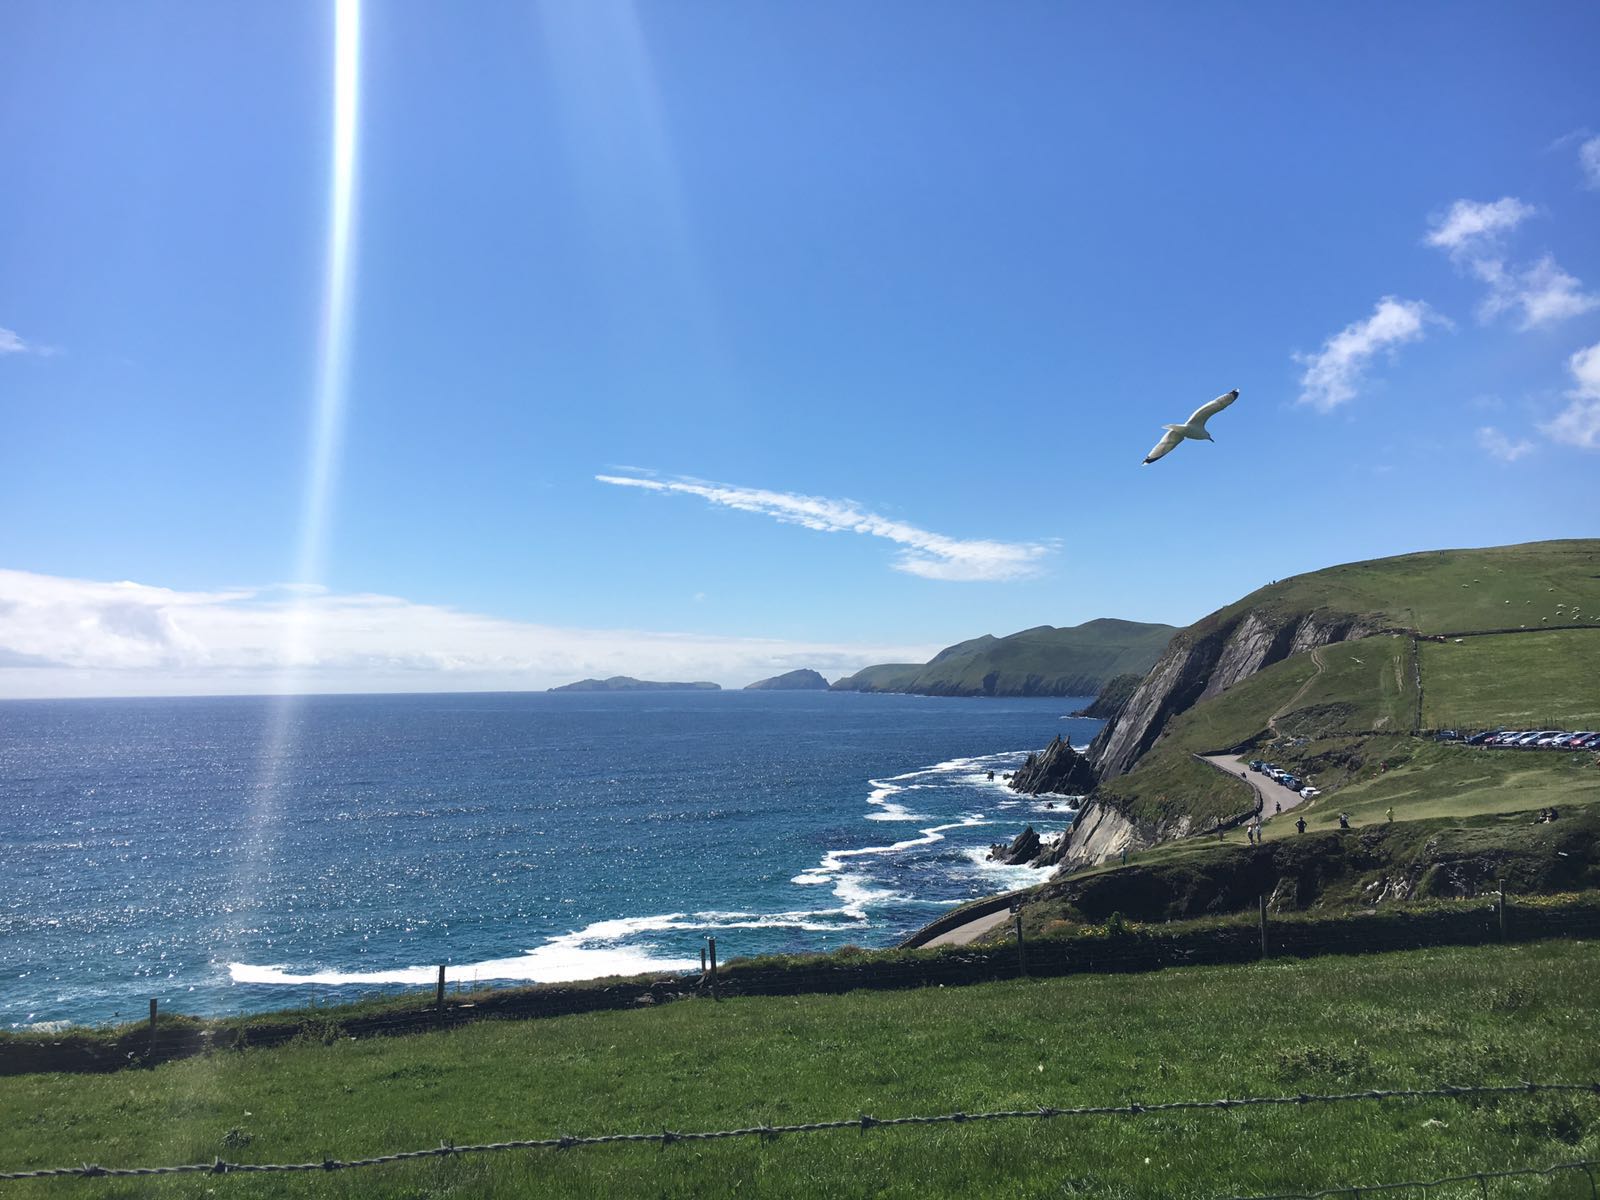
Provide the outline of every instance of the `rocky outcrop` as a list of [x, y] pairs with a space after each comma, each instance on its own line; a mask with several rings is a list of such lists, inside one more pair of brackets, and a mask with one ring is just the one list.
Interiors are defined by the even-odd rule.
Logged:
[[1096, 781], [1095, 773], [1087, 757], [1077, 752], [1067, 740], [1058, 735], [1044, 750], [1029, 754], [1024, 764], [1013, 773], [1008, 786], [1023, 794], [1036, 795], [1046, 793], [1080, 796], [1092, 791]]
[[988, 860], [1010, 865], [1022, 865], [1030, 862], [1039, 856], [1042, 844], [1040, 836], [1030, 824], [1013, 841], [998, 843], [992, 846], [988, 855]]
[[820, 673], [810, 669], [799, 669], [749, 684], [743, 690], [829, 690], [829, 683]]
[[1032, 864], [1039, 867], [1060, 867], [1069, 872], [1080, 867], [1093, 866], [1128, 851], [1140, 850], [1167, 839], [1185, 836], [1191, 829], [1188, 817], [1146, 828], [1116, 809], [1091, 798], [1080, 812], [1070, 829], [1054, 844], [1045, 848]]
[[1249, 609], [1222, 620], [1210, 618], [1177, 634], [1117, 717], [1103, 729], [1090, 748], [1089, 756], [1102, 781], [1125, 774], [1157, 741], [1168, 721], [1202, 700], [1214, 696], [1269, 665], [1315, 647], [1381, 632], [1377, 620], [1319, 610], [1311, 613], [1281, 613], [1268, 609]]

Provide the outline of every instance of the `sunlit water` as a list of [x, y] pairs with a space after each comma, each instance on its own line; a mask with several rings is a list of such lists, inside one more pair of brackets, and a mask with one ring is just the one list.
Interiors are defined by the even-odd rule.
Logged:
[[441, 961], [453, 981], [564, 980], [696, 963], [704, 934], [717, 935], [721, 956], [890, 944], [956, 902], [1038, 878], [982, 861], [987, 847], [1031, 823], [1046, 833], [1063, 828], [1071, 810], [1009, 793], [998, 776], [1061, 731], [1083, 744], [1100, 723], [1060, 718], [1080, 700], [956, 700], [842, 693], [708, 693], [315, 697], [276, 710], [289, 726], [276, 742], [273, 700], [243, 698], [0, 703], [0, 1026], [134, 1018], [154, 996], [173, 1011], [212, 1013], [258, 1010], [431, 982]]

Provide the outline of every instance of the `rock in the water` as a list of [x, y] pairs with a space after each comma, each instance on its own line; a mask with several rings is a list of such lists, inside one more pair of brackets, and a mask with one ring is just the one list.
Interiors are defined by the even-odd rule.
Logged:
[[1028, 863], [1040, 854], [1041, 847], [1041, 837], [1030, 825], [1010, 843], [999, 843], [992, 846], [988, 856], [990, 860], [1010, 865], [1022, 865]]
[[1043, 751], [1030, 753], [1024, 765], [1015, 772], [1008, 786], [1030, 796], [1045, 793], [1072, 795], [1086, 795], [1096, 784], [1095, 773], [1086, 756], [1079, 754], [1062, 736], [1058, 735]]

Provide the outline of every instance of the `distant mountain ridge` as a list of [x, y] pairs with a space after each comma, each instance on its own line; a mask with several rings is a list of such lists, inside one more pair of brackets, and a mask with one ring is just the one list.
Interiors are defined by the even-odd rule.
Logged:
[[1072, 627], [1039, 626], [1002, 637], [985, 635], [946, 647], [925, 664], [879, 664], [834, 682], [831, 690], [947, 696], [1093, 696], [1116, 675], [1135, 674], [1142, 678], [1162, 653], [1176, 628], [1168, 625], [1101, 618]]
[[617, 676], [602, 680], [590, 678], [546, 690], [550, 692], [628, 692], [651, 691], [679, 691], [686, 690], [709, 691], [721, 690], [719, 685], [713, 682], [671, 682], [649, 681], [623, 676]]

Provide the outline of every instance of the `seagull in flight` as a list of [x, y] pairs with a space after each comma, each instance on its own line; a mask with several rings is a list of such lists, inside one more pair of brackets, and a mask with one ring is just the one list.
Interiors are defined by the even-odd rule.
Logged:
[[1197, 408], [1184, 425], [1163, 425], [1166, 432], [1142, 462], [1147, 465], [1166, 455], [1184, 439], [1215, 441], [1204, 425], [1209, 418], [1232, 403], [1240, 395], [1237, 388]]

